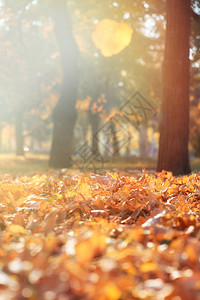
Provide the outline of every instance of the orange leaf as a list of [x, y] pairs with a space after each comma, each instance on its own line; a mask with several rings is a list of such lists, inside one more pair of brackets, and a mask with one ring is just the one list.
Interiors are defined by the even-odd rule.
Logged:
[[104, 286], [103, 291], [103, 293], [105, 297], [101, 297], [100, 299], [111, 300], [116, 300], [120, 298], [121, 292], [119, 288], [113, 283], [108, 283]]
[[98, 235], [94, 234], [88, 239], [79, 243], [76, 247], [76, 256], [78, 261], [81, 265], [86, 263], [90, 261], [94, 258], [102, 254], [106, 246], [106, 237], [103, 235]]

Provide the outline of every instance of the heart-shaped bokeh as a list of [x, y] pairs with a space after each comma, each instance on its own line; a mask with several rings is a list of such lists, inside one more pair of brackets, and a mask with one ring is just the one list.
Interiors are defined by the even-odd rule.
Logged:
[[109, 19], [103, 19], [96, 25], [95, 29], [92, 34], [92, 39], [95, 45], [100, 51], [103, 56], [108, 57], [112, 56], [121, 52], [124, 48], [130, 44], [132, 37], [133, 30], [131, 26], [125, 23], [120, 23], [115, 20]]

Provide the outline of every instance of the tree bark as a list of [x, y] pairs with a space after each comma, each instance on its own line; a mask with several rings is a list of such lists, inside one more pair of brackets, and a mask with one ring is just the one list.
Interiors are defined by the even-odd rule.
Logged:
[[76, 109], [75, 107], [77, 98], [78, 84], [78, 63], [79, 53], [78, 48], [73, 36], [71, 22], [68, 14], [65, 0], [54, 1], [54, 4], [52, 16], [54, 20], [54, 29], [60, 52], [61, 65], [63, 74], [60, 97], [53, 113], [53, 120], [54, 126], [52, 144], [51, 148], [49, 166], [55, 168], [67, 168], [71, 166], [71, 160], [70, 158], [73, 153], [73, 132], [76, 119]]
[[118, 140], [116, 128], [114, 121], [111, 121], [111, 129], [112, 143], [113, 157], [115, 158], [120, 157], [119, 141]]
[[163, 67], [163, 101], [161, 110], [162, 118], [160, 128], [160, 135], [157, 171], [167, 170], [168, 171], [172, 171], [174, 175], [181, 175], [190, 173], [189, 157], [188, 150], [189, 126], [189, 73], [190, 69], [189, 54], [190, 24], [190, 0], [167, 0], [166, 31], [165, 49]]
[[98, 133], [97, 133], [99, 128], [100, 118], [98, 114], [99, 113], [94, 113], [91, 111], [90, 110], [88, 114], [90, 125], [91, 123], [92, 137], [92, 150], [94, 154], [98, 154], [99, 152], [99, 146], [98, 137]]
[[148, 131], [148, 123], [149, 122], [145, 121], [139, 126], [139, 151], [140, 157], [148, 157], [149, 152], [149, 148]]
[[3, 124], [0, 124], [0, 153], [2, 149], [2, 132], [4, 127]]
[[15, 128], [16, 146], [16, 155], [19, 156], [23, 156], [24, 154], [24, 144], [23, 127], [23, 112], [20, 111], [15, 113]]

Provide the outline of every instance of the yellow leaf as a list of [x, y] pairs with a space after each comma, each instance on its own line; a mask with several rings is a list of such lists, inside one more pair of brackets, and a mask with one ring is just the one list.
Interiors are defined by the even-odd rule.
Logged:
[[131, 26], [125, 23], [118, 23], [117, 21], [110, 19], [103, 19], [96, 25], [95, 29], [92, 34], [92, 39], [95, 45], [100, 51], [103, 56], [108, 57], [112, 56], [121, 52], [124, 48], [130, 44], [132, 37], [133, 30]]
[[7, 229], [7, 231], [13, 234], [27, 234], [27, 232], [22, 226], [18, 225], [10, 225]]
[[156, 271], [158, 270], [158, 266], [153, 262], [146, 262], [142, 264], [140, 268], [140, 271], [143, 272], [151, 272]]
[[93, 254], [91, 250], [90, 245], [87, 241], [86, 241], [79, 243], [76, 247], [76, 256], [78, 261], [80, 265], [84, 264], [88, 262], [92, 259]]
[[94, 258], [102, 255], [104, 250], [106, 246], [106, 237], [103, 235], [98, 234], [100, 235], [93, 234], [91, 237], [79, 243], [76, 247], [76, 256], [77, 260], [81, 265], [86, 263], [90, 261]]
[[117, 300], [119, 299], [121, 295], [121, 291], [120, 290], [116, 285], [112, 283], [109, 283], [105, 285], [103, 289], [103, 295], [104, 293], [105, 297], [103, 297], [103, 299], [108, 300]]

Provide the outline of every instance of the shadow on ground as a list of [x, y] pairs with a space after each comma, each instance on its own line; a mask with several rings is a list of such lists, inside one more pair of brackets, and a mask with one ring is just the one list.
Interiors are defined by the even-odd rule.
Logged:
[[14, 154], [0, 154], [0, 174], [22, 175], [27, 175], [31, 176], [39, 172], [44, 172], [48, 170], [48, 155], [41, 155], [28, 153], [24, 156], [17, 156]]
[[[48, 171], [48, 161], [49, 157], [46, 155], [28, 153], [24, 156], [17, 156], [14, 154], [0, 154], [0, 174], [8, 174], [18, 176], [25, 175], [32, 176], [37, 173], [46, 172]], [[99, 172], [99, 173], [107, 171], [116, 171], [118, 170], [123, 172], [127, 172], [131, 174], [135, 174], [135, 171], [139, 171], [143, 169], [148, 170], [154, 172], [156, 169], [156, 162], [157, 162], [156, 158], [149, 158], [133, 157], [129, 157], [131, 158], [126, 158], [108, 159], [101, 167], [94, 169], [91, 165], [89, 169], [93, 171]], [[200, 158], [193, 158], [190, 160], [192, 171], [195, 172], [199, 172], [200, 168]], [[83, 168], [82, 171], [87, 171], [88, 169]]]

